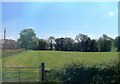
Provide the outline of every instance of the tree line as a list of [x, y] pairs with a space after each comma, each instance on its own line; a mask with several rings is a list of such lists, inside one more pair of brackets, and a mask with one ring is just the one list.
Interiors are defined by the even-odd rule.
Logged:
[[64, 37], [58, 38], [54, 38], [56, 37], [50, 36], [47, 40], [45, 39], [39, 39], [36, 35], [36, 34], [33, 29], [23, 29], [20, 33], [19, 35], [21, 36], [17, 39], [17, 41], [9, 39], [9, 40], [7, 39], [5, 40], [3, 45], [3, 49], [14, 49], [23, 48], [27, 50], [51, 50], [68, 51], [72, 51], [89, 52], [108, 52], [112, 50], [120, 51], [120, 36], [118, 36], [114, 39], [110, 37], [105, 34], [103, 34], [100, 38], [96, 39], [92, 39], [88, 36], [84, 34], [80, 34], [76, 35], [75, 39], [70, 38], [72, 37], [68, 37], [62, 38]]

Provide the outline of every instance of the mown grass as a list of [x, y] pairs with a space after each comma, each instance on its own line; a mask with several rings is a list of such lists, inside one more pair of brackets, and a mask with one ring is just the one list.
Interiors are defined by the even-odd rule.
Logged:
[[46, 68], [49, 69], [50, 69], [63, 66], [65, 64], [73, 62], [78, 62], [88, 65], [102, 64], [106, 63], [105, 64], [109, 63], [107, 64], [112, 64], [113, 62], [117, 62], [118, 60], [118, 52], [72, 52], [56, 51], [39, 51], [41, 50], [37, 51], [30, 50], [28, 51], [23, 51], [17, 54], [16, 54], [9, 56], [8, 55], [3, 57], [2, 62], [3, 66], [38, 66], [36, 67], [40, 66], [41, 61], [46, 63]]
[[[39, 67], [42, 61], [46, 63], [46, 68], [49, 69], [61, 68], [62, 67], [66, 64], [73, 62], [77, 62], [82, 63], [82, 64], [91, 66], [99, 64], [113, 64], [113, 63], [118, 61], [118, 52], [73, 52], [57, 51], [35, 51], [31, 50], [25, 51], [18, 51], [20, 50], [13, 51], [7, 50], [9, 51], [3, 51], [2, 64], [3, 66], [12, 67], [16, 67], [25, 66], [29, 67], [32, 66]], [[6, 82], [10, 82], [8, 81], [14, 82], [12, 81], [17, 82], [19, 81], [18, 76], [19, 78], [19, 70], [9, 69], [11, 68], [5, 69], [3, 67], [3, 81]], [[39, 70], [37, 69], [31, 71], [25, 69], [23, 70], [21, 70], [21, 81], [37, 81], [39, 80]], [[32, 79], [28, 78], [31, 77], [32, 77]], [[25, 70], [25, 72], [23, 71]], [[35, 70], [35, 74], [34, 72]], [[24, 79], [25, 77], [25, 80]]]

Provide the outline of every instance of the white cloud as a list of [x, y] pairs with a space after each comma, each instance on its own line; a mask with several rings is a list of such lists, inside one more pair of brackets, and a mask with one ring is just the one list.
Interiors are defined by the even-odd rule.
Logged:
[[118, 14], [118, 10], [116, 9], [113, 11], [111, 11], [107, 14], [110, 16], [114, 16]]
[[115, 14], [116, 13], [112, 11], [107, 14], [110, 16], [114, 16]]

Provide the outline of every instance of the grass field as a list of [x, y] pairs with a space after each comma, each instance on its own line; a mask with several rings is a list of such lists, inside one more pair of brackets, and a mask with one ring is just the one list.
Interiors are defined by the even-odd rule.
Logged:
[[[3, 54], [8, 56], [6, 56], [3, 57], [2, 62], [3, 66], [40, 66], [41, 61], [46, 63], [46, 68], [49, 69], [50, 69], [63, 66], [64, 64], [72, 62], [80, 62], [88, 65], [101, 64], [105, 63], [106, 64], [112, 64], [113, 62], [117, 62], [118, 60], [118, 52], [73, 52], [57, 51], [34, 51], [31, 50], [27, 51], [23, 51], [17, 54], [12, 54], [11, 56], [9, 52], [9, 54], [10, 56], [6, 55], [8, 54]], [[7, 52], [2, 52], [5, 53]]]

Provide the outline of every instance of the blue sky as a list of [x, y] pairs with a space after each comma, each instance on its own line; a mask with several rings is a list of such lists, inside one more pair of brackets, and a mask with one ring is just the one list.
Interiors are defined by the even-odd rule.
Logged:
[[7, 29], [7, 38], [15, 39], [19, 38], [19, 35], [20, 31], [26, 28], [30, 28], [34, 29], [37, 35], [37, 37], [46, 39], [47, 38], [50, 36], [61, 37], [70, 37], [75, 38], [76, 35], [81, 34], [79, 33], [85, 34], [92, 38], [99, 38], [102, 34], [106, 34], [111, 37], [115, 38], [118, 34], [118, 6], [117, 2], [35, 2], [37, 3], [33, 2], [3, 2], [2, 5], [2, 25], [3, 29], [5, 26]]

